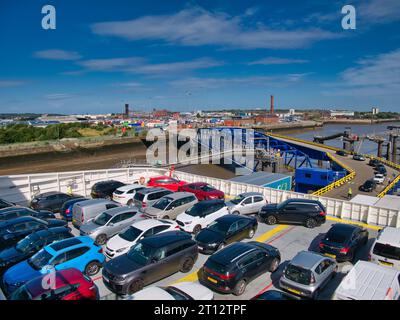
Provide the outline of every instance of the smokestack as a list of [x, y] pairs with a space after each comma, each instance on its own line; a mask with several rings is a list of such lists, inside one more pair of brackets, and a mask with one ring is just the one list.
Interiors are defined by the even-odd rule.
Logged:
[[127, 116], [128, 118], [129, 114], [129, 104], [125, 104], [125, 116]]
[[273, 114], [274, 114], [274, 97], [275, 96], [271, 95], [270, 102], [270, 113]]

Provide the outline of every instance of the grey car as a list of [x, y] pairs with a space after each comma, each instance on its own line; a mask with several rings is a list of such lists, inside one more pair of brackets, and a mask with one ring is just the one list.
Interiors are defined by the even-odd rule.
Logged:
[[144, 212], [144, 209], [152, 205], [162, 197], [173, 193], [172, 191], [165, 188], [159, 187], [156, 187], [152, 188], [146, 188], [139, 191], [134, 195], [133, 202], [134, 205], [139, 208], [140, 211]]
[[263, 194], [256, 192], [249, 192], [240, 194], [230, 201], [226, 202], [227, 206], [231, 214], [240, 214], [244, 215], [249, 214], [254, 214], [258, 213], [260, 209], [268, 203], [268, 202]]
[[140, 290], [147, 285], [153, 283], [180, 271], [184, 273], [191, 271], [198, 257], [198, 248], [196, 242], [192, 240], [191, 235], [181, 231], [171, 231], [161, 233], [145, 238], [132, 247], [129, 252], [113, 259], [109, 261], [104, 265], [103, 272], [103, 281], [106, 287], [113, 292], [119, 295], [123, 295], [132, 294]]
[[191, 207], [198, 202], [197, 198], [194, 194], [187, 192], [177, 192], [165, 196], [161, 198], [151, 206], [145, 208], [144, 213], [148, 218], [171, 219], [176, 219], [177, 216], [182, 213], [187, 209]]
[[315, 299], [317, 299], [321, 291], [326, 285], [336, 274], [338, 269], [337, 262], [333, 259], [311, 251], [301, 251], [296, 255], [286, 267], [280, 279], [279, 283], [281, 288], [294, 294], [300, 296]]
[[73, 216], [72, 223], [75, 228], [79, 229], [83, 224], [92, 219], [102, 212], [109, 209], [120, 207], [121, 205], [112, 201], [104, 199], [90, 199], [74, 204], [73, 209]]
[[137, 211], [139, 210], [135, 207], [123, 206], [125, 207], [118, 207], [107, 210], [98, 215], [81, 226], [80, 231], [80, 236], [89, 236], [99, 245], [105, 244], [107, 240], [118, 233], [127, 228], [136, 221], [145, 218], [142, 214]]

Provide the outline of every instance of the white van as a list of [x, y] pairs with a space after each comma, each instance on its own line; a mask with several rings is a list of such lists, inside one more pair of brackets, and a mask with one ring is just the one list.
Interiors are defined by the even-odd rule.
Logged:
[[369, 261], [382, 265], [397, 268], [395, 269], [400, 270], [400, 229], [392, 227], [386, 227], [378, 233], [379, 234], [374, 243], [369, 254]]
[[400, 300], [400, 272], [396, 269], [359, 260], [350, 271], [343, 279], [341, 283], [335, 292], [333, 300]]

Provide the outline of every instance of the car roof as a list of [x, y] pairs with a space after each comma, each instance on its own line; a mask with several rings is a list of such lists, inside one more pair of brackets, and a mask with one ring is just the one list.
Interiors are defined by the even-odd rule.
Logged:
[[399, 228], [391, 227], [385, 227], [379, 234], [377, 238], [377, 242], [388, 244], [393, 246], [400, 247], [400, 230]]
[[85, 245], [90, 245], [94, 243], [93, 239], [87, 236], [79, 236], [81, 237], [66, 238], [68, 239], [61, 240], [47, 246], [45, 248], [46, 251], [53, 255], [55, 255], [61, 252], [72, 249], [81, 247], [82, 245], [87, 244]]
[[361, 229], [362, 228], [356, 225], [351, 224], [337, 223], [332, 225], [329, 231], [333, 230], [336, 231], [352, 232], [357, 229]]
[[157, 219], [142, 219], [144, 220], [139, 220], [135, 222], [130, 226], [132, 226], [143, 231], [148, 230], [146, 229], [152, 228], [157, 226], [166, 225], [164, 222], [160, 221]]
[[33, 213], [37, 212], [36, 211], [32, 209], [27, 207], [16, 206], [14, 207], [9, 207], [1, 209], [0, 210], [0, 215], [9, 213], [10, 212], [15, 212], [28, 211]]
[[208, 185], [208, 183], [204, 182], [195, 182], [191, 183], [186, 184], [188, 185], [195, 186], [199, 186]]
[[292, 199], [287, 199], [288, 202], [292, 202], [305, 203], [320, 204], [320, 201], [318, 200], [306, 199], [302, 199], [298, 198], [300, 199], [290, 198]]
[[116, 183], [123, 183], [121, 182], [116, 180], [112, 180], [112, 179], [110, 180], [100, 181], [94, 184], [97, 185], [102, 185], [106, 184], [118, 182]]
[[114, 202], [109, 200], [98, 198], [100, 199], [91, 199], [79, 202], [76, 204], [82, 207], [83, 206], [87, 206], [103, 204], [114, 203]]
[[225, 215], [215, 220], [216, 221], [226, 223], [232, 223], [236, 221], [243, 220], [250, 220], [254, 219], [254, 218], [242, 215], [228, 214], [229, 215]]
[[143, 189], [137, 192], [143, 194], [148, 194], [161, 191], [169, 191], [171, 190], [161, 187], [150, 187]]
[[141, 242], [154, 248], [157, 248], [166, 246], [173, 243], [185, 240], [190, 240], [193, 238], [189, 234], [182, 231], [167, 231], [169, 232], [165, 232], [154, 235], [148, 237], [143, 239]]
[[0, 223], [0, 228], [3, 227], [10, 225], [16, 224], [16, 223], [32, 221], [33, 220], [43, 222], [43, 220], [30, 216], [25, 216], [23, 217], [19, 217], [9, 220], [1, 222]]
[[148, 180], [155, 180], [164, 179], [168, 179], [177, 180], [177, 179], [167, 176], [158, 176], [156, 177], [152, 177]]
[[117, 207], [113, 208], [103, 211], [112, 216], [126, 212], [136, 212], [139, 210], [135, 207], [125, 206], [120, 206], [122, 207]]
[[213, 254], [209, 259], [225, 265], [230, 264], [236, 261], [243, 256], [251, 252], [260, 247], [255, 246], [254, 244], [242, 242], [236, 242]]
[[300, 251], [290, 262], [290, 264], [293, 265], [304, 268], [309, 270], [314, 268], [313, 267], [324, 259], [327, 258], [316, 252], [306, 251]]
[[240, 194], [240, 195], [244, 197], [255, 196], [265, 196], [261, 193], [257, 192], [247, 192]]
[[36, 197], [46, 197], [51, 195], [60, 194], [64, 194], [66, 193], [55, 191], [51, 191], [47, 192], [41, 193], [35, 196]]
[[51, 234], [57, 234], [66, 233], [70, 233], [70, 230], [66, 227], [55, 227], [47, 229], [37, 231], [31, 234], [35, 234], [40, 237], [47, 237]]
[[194, 205], [198, 206], [202, 206], [206, 207], [217, 203], [221, 203], [225, 204], [225, 201], [220, 199], [214, 199], [210, 200], [204, 200], [199, 202]]
[[185, 197], [192, 196], [194, 197], [193, 193], [187, 192], [175, 192], [170, 194], [169, 194], [163, 197], [163, 198], [165, 197], [172, 198], [174, 200], [180, 199]]
[[122, 186], [117, 189], [119, 191], [126, 191], [133, 190], [141, 188], [145, 188], [145, 186], [144, 185], [136, 184], [129, 184], [131, 185], [126, 185]]

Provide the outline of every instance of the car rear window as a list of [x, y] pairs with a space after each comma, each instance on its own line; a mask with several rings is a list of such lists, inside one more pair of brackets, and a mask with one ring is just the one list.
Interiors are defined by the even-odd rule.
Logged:
[[205, 266], [211, 270], [218, 273], [223, 274], [225, 274], [228, 270], [227, 266], [226, 266], [215, 261], [211, 259], [208, 259]]
[[82, 243], [79, 239], [75, 238], [71, 238], [66, 240], [57, 242], [49, 246], [53, 249], [53, 250], [58, 251], [66, 248], [72, 246], [77, 245]]
[[333, 232], [328, 232], [325, 238], [325, 240], [326, 240], [330, 242], [341, 244], [345, 243], [348, 237], [348, 235], [342, 232], [335, 231]]
[[144, 196], [145, 197], [143, 193], [136, 193], [134, 197], [134, 200], [140, 201], [140, 202], [144, 200]]
[[285, 277], [290, 280], [304, 285], [309, 285], [311, 281], [311, 272], [312, 271], [301, 268], [301, 267], [289, 264], [285, 271]]
[[373, 252], [375, 254], [389, 259], [400, 260], [400, 248], [389, 245], [388, 244], [376, 243], [374, 247]]

